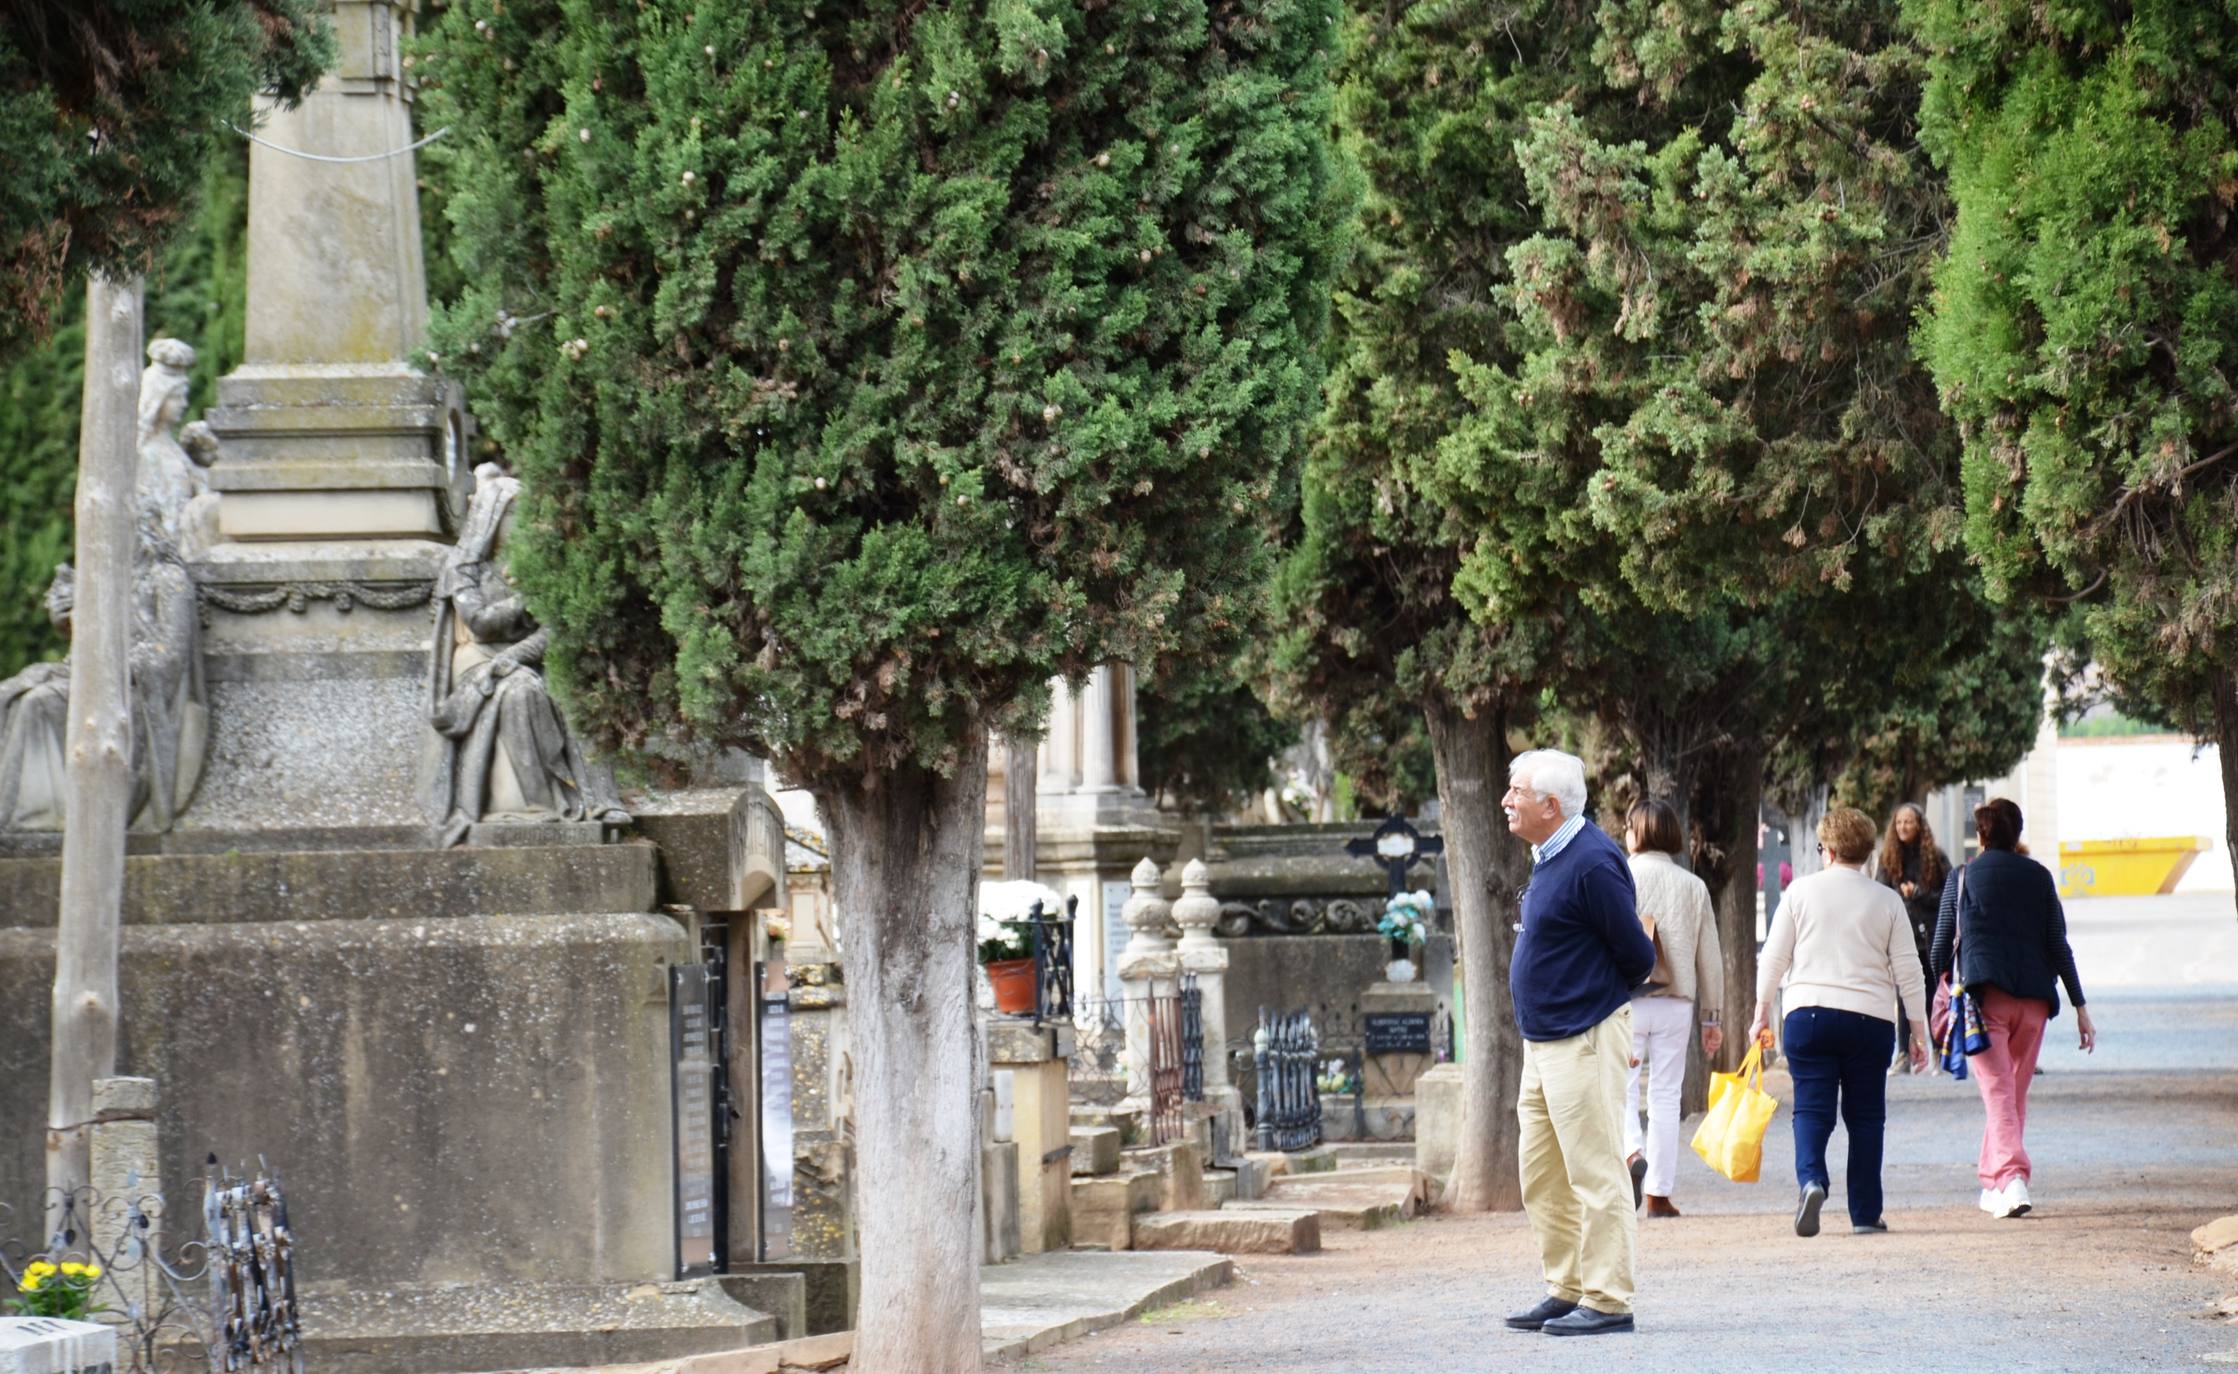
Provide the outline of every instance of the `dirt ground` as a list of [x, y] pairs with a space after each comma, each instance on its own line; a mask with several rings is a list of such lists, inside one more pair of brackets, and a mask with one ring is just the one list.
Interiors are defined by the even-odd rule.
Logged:
[[1298, 1374], [1376, 1374], [1434, 1370], [1669, 1371], [2172, 1370], [2238, 1362], [2238, 1327], [2205, 1315], [2207, 1303], [2238, 1291], [2238, 1275], [2215, 1275], [2191, 1263], [2190, 1229], [2238, 1208], [2238, 986], [2116, 989], [2093, 996], [2102, 1049], [2088, 1060], [2074, 1050], [2071, 1016], [2055, 1021], [2030, 1105], [2037, 1211], [2022, 1220], [1993, 1221], [1974, 1208], [1980, 1108], [1973, 1086], [1933, 1077], [1891, 1080], [1886, 1235], [1851, 1236], [1842, 1204], [1840, 1131], [1830, 1152], [1837, 1179], [1819, 1238], [1792, 1235], [1794, 1189], [1786, 1110], [1773, 1123], [1760, 1184], [1728, 1184], [1685, 1153], [1676, 1200], [1687, 1216], [1641, 1224], [1636, 1334], [1567, 1340], [1505, 1331], [1500, 1318], [1539, 1297], [1535, 1249], [1522, 1216], [1432, 1217], [1379, 1233], [1333, 1233], [1315, 1257], [1245, 1257], [1231, 1289], [1003, 1368], [1040, 1373], [1126, 1369], [1171, 1374], [1283, 1371]]

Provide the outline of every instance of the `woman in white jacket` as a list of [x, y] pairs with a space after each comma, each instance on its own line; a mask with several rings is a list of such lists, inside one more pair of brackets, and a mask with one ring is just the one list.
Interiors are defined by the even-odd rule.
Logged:
[[[1718, 1010], [1723, 1000], [1723, 963], [1712, 900], [1704, 883], [1676, 861], [1685, 844], [1675, 808], [1652, 799], [1633, 806], [1627, 814], [1627, 841], [1640, 918], [1657, 946], [1657, 964], [1647, 984], [1635, 991], [1631, 1004], [1634, 1042], [1626, 1095], [1625, 1142], [1637, 1206], [1644, 1200], [1648, 1217], [1675, 1217], [1681, 1214], [1670, 1199], [1678, 1163], [1681, 1090], [1700, 1000], [1700, 1038], [1705, 1054], [1715, 1055], [1723, 1042]], [[1647, 1123], [1643, 1136], [1640, 1109], [1642, 1071], [1647, 1077]]]
[[1909, 1020], [1914, 1071], [1926, 1062], [1924, 979], [1903, 900], [1863, 872], [1878, 832], [1869, 818], [1853, 808], [1836, 806], [1822, 820], [1817, 835], [1828, 866], [1787, 888], [1759, 959], [1757, 1005], [1750, 1036], [1768, 1044], [1772, 1002], [1776, 994], [1784, 1001], [1781, 1042], [1791, 1073], [1796, 1171], [1800, 1190], [1794, 1233], [1815, 1237], [1829, 1183], [1825, 1151], [1838, 1113], [1848, 1135], [1847, 1202], [1854, 1233], [1885, 1232], [1881, 1175], [1886, 1107], [1886, 1069], [1895, 1040], [1895, 1007], [1900, 1004]]

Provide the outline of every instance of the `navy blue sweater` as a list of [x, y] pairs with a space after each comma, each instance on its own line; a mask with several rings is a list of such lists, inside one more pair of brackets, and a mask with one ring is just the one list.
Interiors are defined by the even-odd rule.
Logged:
[[1654, 948], [1638, 917], [1633, 879], [1622, 851], [1598, 826], [1587, 824], [1554, 857], [1535, 869], [1522, 897], [1522, 926], [1511, 960], [1511, 990], [1518, 1026], [1526, 1041], [1552, 1041], [1587, 1032], [1627, 1003], [1633, 991], [1654, 969]]
[[1930, 982], [1952, 972], [1953, 940], [1967, 987], [1996, 986], [2014, 997], [2047, 1002], [2055, 1018], [2060, 1008], [2057, 985], [2063, 982], [2073, 1005], [2085, 1005], [2054, 877], [2032, 859], [2010, 851], [1986, 850], [1956, 874], [1946, 881], [1929, 958]]

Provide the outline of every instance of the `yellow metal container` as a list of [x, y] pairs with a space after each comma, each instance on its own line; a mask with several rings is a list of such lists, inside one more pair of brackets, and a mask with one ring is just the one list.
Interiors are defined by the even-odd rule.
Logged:
[[2210, 841], [2200, 837], [2186, 836], [2084, 841], [2060, 844], [2060, 892], [2063, 897], [2156, 895], [2170, 893], [2199, 856], [2211, 848]]

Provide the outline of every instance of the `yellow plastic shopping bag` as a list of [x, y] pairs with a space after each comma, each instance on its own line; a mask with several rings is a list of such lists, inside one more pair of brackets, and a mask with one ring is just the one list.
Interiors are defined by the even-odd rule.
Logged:
[[1764, 1135], [1778, 1107], [1777, 1101], [1761, 1090], [1762, 1048], [1753, 1044], [1736, 1073], [1713, 1075], [1709, 1107], [1691, 1142], [1693, 1149], [1713, 1170], [1736, 1182], [1755, 1182], [1759, 1175]]

